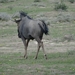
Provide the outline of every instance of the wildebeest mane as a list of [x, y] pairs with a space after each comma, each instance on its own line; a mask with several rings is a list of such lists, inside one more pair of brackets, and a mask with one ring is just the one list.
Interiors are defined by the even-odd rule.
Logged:
[[22, 16], [25, 17], [27, 16], [29, 19], [33, 19], [27, 15], [28, 14], [22, 11], [20, 11], [20, 19]]
[[41, 20], [43, 23], [45, 31], [46, 36], [47, 35], [49, 31], [48, 28], [48, 27], [44, 21], [42, 20]]

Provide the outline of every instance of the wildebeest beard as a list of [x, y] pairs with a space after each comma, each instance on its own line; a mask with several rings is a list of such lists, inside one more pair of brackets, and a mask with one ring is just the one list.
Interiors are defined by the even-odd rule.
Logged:
[[21, 38], [21, 36], [19, 30], [20, 29], [17, 29], [18, 33], [18, 37]]

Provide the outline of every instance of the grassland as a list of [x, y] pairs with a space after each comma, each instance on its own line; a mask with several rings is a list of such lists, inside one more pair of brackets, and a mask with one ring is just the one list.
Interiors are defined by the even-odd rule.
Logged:
[[75, 51], [70, 51], [72, 52], [60, 53], [56, 53], [48, 54], [48, 60], [43, 59], [41, 52], [39, 55], [39, 58], [36, 60], [33, 59], [33, 57], [35, 54], [36, 53], [31, 54], [27, 60], [26, 61], [23, 57], [19, 57], [21, 56], [21, 53], [10, 53], [8, 54], [0, 53], [0, 74], [3, 75], [25, 75], [23, 74], [30, 75], [40, 75], [38, 74], [43, 75], [74, 75], [75, 73]]
[[[23, 57], [24, 53], [24, 47], [22, 42], [17, 36], [17, 27], [16, 23], [15, 23], [11, 21], [1, 21], [0, 19], [0, 75], [75, 75], [75, 39], [70, 41], [71, 42], [63, 41], [62, 40], [65, 35], [73, 35], [73, 38], [75, 38], [75, 22], [74, 20], [67, 22], [62, 22], [54, 21], [55, 18], [61, 13], [68, 14], [69, 12], [72, 16], [73, 15], [75, 14], [75, 3], [71, 4], [71, 3], [65, 0], [65, 3], [68, 7], [67, 11], [56, 11], [52, 8], [54, 8], [54, 4], [56, 0], [41, 0], [41, 2], [36, 2], [35, 4], [34, 0], [17, 0], [13, 2], [4, 3], [0, 3], [0, 12], [6, 12], [11, 15], [12, 15], [17, 12], [21, 10], [23, 10], [28, 13], [28, 15], [34, 18], [34, 19], [37, 18], [45, 17], [50, 23], [50, 25], [48, 25], [49, 29], [49, 35], [47, 36], [44, 35], [43, 41], [44, 41], [45, 50], [47, 54], [48, 58], [47, 60], [44, 59], [42, 49], [40, 51], [38, 57], [38, 59], [36, 60], [33, 59], [36, 54], [37, 45], [35, 41], [30, 41], [28, 49], [28, 59], [24, 59]], [[51, 18], [53, 18], [53, 20], [51, 23]], [[40, 13], [41, 15], [41, 16], [39, 15]], [[10, 9], [11, 8], [13, 9]]]

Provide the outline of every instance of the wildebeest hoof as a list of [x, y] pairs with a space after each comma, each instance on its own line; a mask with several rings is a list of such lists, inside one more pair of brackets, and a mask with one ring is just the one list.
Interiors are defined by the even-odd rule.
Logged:
[[33, 58], [36, 59], [37, 59], [37, 57]]
[[24, 55], [24, 58], [27, 59], [28, 57]]
[[45, 59], [47, 60], [47, 55], [45, 55]]

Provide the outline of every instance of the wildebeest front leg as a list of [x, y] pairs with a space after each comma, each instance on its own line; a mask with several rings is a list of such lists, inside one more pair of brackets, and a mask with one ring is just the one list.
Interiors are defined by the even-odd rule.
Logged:
[[42, 45], [43, 54], [44, 52], [45, 59], [47, 59], [47, 56], [45, 52], [43, 42], [39, 42], [41, 43], [38, 43], [38, 48], [37, 53], [35, 59], [37, 59], [40, 48]]
[[25, 53], [24, 58], [27, 59], [27, 50], [28, 44], [30, 40], [28, 38], [27, 43], [25, 39], [22, 39], [24, 44], [25, 49]]
[[26, 40], [23, 40], [24, 45], [25, 49], [24, 59], [25, 57], [27, 60], [27, 51]]
[[30, 40], [31, 39], [27, 39], [25, 47], [25, 54], [24, 56], [27, 60], [27, 50], [28, 44]]

